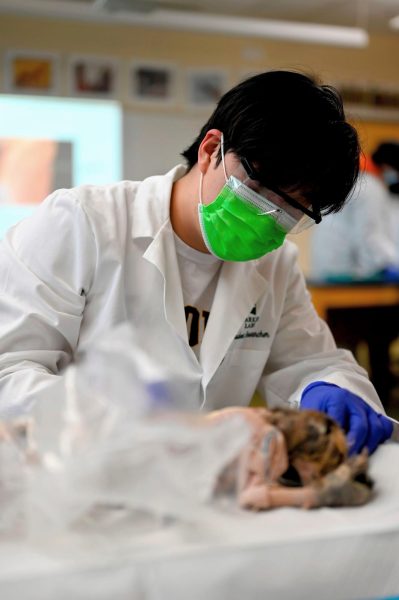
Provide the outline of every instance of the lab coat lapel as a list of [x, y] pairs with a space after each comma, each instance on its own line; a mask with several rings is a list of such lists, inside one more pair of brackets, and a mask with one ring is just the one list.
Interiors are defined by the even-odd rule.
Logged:
[[267, 290], [268, 282], [256, 268], [256, 264], [225, 262], [222, 267], [211, 310], [201, 347], [200, 360], [204, 372], [203, 385], [207, 385], [223, 359], [235, 336], [258, 299]]
[[172, 227], [170, 221], [167, 220], [157, 234], [154, 239], [145, 252], [143, 257], [151, 263], [159, 270], [163, 277], [164, 283], [163, 295], [164, 303], [165, 316], [167, 320], [176, 330], [180, 337], [187, 342], [187, 331], [185, 317], [182, 288], [176, 253]]

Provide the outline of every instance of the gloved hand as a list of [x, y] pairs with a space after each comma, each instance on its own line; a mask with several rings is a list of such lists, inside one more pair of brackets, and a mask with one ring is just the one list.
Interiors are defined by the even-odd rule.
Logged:
[[357, 395], [334, 384], [318, 381], [308, 385], [302, 393], [300, 408], [318, 410], [326, 413], [338, 422], [347, 434], [350, 455], [360, 452], [363, 447], [367, 447], [370, 454], [382, 443], [391, 436], [393, 429], [393, 423], [386, 417], [378, 413]]
[[392, 265], [391, 266], [387, 266], [380, 271], [379, 274], [382, 280], [383, 281], [389, 283], [395, 283], [399, 281], [399, 267]]

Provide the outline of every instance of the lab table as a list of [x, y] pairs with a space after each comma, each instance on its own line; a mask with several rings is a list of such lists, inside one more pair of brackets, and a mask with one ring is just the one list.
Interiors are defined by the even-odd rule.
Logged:
[[232, 504], [211, 506], [204, 517], [193, 515], [192, 522], [163, 521], [154, 526], [137, 531], [121, 544], [117, 537], [88, 534], [83, 538], [48, 539], [29, 543], [10, 539], [0, 541], [0, 600], [126, 600], [259, 600], [321, 600], [380, 599], [399, 595], [399, 444], [388, 443], [378, 449], [371, 459], [370, 471], [376, 482], [374, 499], [364, 507], [308, 510], [286, 508], [257, 513], [240, 510]]
[[399, 283], [390, 283], [363, 281], [347, 283], [325, 283], [309, 281], [308, 286], [312, 299], [314, 305], [320, 317], [324, 319], [328, 319], [328, 312], [332, 310], [339, 309], [383, 307], [399, 307]]

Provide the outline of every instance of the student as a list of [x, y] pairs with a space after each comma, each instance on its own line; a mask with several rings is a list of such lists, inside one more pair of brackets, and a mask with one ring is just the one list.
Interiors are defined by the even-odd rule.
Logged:
[[399, 142], [382, 142], [369, 157], [361, 156], [361, 174], [349, 201], [341, 212], [327, 216], [319, 227], [314, 229], [311, 240], [311, 278], [317, 280], [336, 281], [378, 279], [384, 281], [399, 281], [399, 242], [395, 228], [398, 219], [396, 202], [390, 193], [396, 191], [399, 174]]
[[[0, 405], [3, 415], [26, 411], [48, 391], [77, 348], [93, 344], [101, 333], [126, 320], [134, 325], [139, 346], [184, 389], [188, 408], [207, 411], [231, 405], [247, 405], [257, 388], [271, 407], [283, 404], [323, 410], [344, 425], [354, 452], [366, 446], [370, 452], [391, 435], [392, 426], [370, 381], [349, 352], [337, 349], [327, 325], [317, 317], [296, 261], [296, 248], [284, 239], [286, 234], [320, 221], [322, 213], [341, 209], [358, 175], [359, 147], [356, 131], [346, 122], [341, 101], [334, 89], [320, 85], [303, 74], [286, 71], [265, 72], [242, 82], [225, 94], [193, 144], [183, 153], [189, 167], [177, 166], [164, 176], [153, 176], [141, 182], [126, 181], [104, 187], [86, 186], [54, 192], [32, 216], [9, 231], [0, 250]], [[148, 140], [158, 152], [157, 140]]]

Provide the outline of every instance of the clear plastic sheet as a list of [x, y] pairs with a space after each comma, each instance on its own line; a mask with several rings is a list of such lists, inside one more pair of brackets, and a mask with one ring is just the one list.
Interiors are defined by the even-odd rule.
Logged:
[[[0, 475], [10, 493], [3, 496], [5, 502], [18, 505], [25, 502], [27, 533], [34, 538], [70, 531], [104, 530], [111, 539], [113, 530], [124, 524], [140, 529], [143, 518], [153, 517], [158, 523], [166, 518], [196, 522], [209, 510], [218, 478], [225, 467], [231, 463], [248, 441], [250, 433], [247, 425], [238, 415], [223, 422], [204, 424], [193, 415], [185, 414], [179, 409], [185, 402], [178, 394], [178, 382], [168, 382], [167, 377], [134, 343], [134, 333], [128, 326], [117, 329], [77, 359], [64, 374], [65, 398], [59, 407], [61, 415], [57, 425], [54, 419], [47, 419], [45, 407], [41, 406], [36, 415], [34, 437], [37, 445], [36, 460], [24, 456], [12, 440], [5, 440], [0, 446]], [[47, 440], [42, 448], [41, 440]]]
[[2, 537], [14, 534], [20, 532], [23, 528], [25, 524], [26, 499], [27, 483], [27, 467], [25, 458], [15, 439], [11, 430], [0, 423], [0, 534]]
[[47, 462], [47, 468], [40, 470], [31, 489], [31, 505], [34, 509], [33, 520], [36, 532], [48, 528], [62, 529], [89, 525], [93, 523], [97, 527], [112, 520], [123, 519], [143, 511], [158, 517], [170, 517], [194, 521], [201, 517], [201, 507], [210, 502], [218, 476], [225, 465], [232, 461], [248, 439], [245, 425], [238, 418], [203, 429], [192, 423], [179, 422], [172, 418], [154, 422], [150, 420], [133, 423], [126, 419], [117, 419], [113, 413], [85, 434], [85, 440], [68, 447], [68, 455], [61, 455], [57, 461]]

